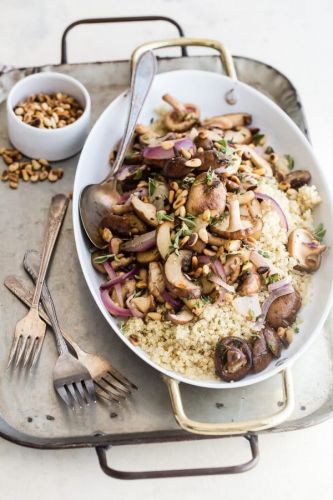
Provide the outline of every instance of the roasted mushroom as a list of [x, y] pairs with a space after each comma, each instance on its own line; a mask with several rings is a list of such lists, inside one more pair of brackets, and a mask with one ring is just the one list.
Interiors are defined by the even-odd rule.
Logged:
[[297, 228], [290, 233], [288, 240], [288, 249], [289, 255], [297, 260], [297, 265], [293, 266], [297, 270], [310, 273], [315, 271], [320, 267], [322, 254], [326, 249], [326, 245], [321, 244], [319, 241], [315, 240], [312, 234], [304, 228]]
[[142, 296], [134, 298], [131, 301], [132, 305], [134, 305], [136, 309], [137, 309], [144, 314], [146, 314], [150, 311], [154, 309], [154, 301], [152, 295], [148, 295], [146, 296]]
[[186, 205], [186, 209], [189, 214], [196, 215], [202, 214], [207, 209], [214, 210], [218, 216], [219, 215], [223, 214], [226, 202], [226, 191], [224, 185], [217, 177], [213, 176], [212, 182], [210, 185], [208, 174], [203, 173], [198, 176], [193, 184], [189, 193]]
[[272, 328], [276, 329], [280, 327], [285, 327], [291, 325], [295, 320], [298, 312], [301, 306], [301, 298], [298, 292], [295, 289], [293, 292], [279, 297], [275, 299], [269, 308], [266, 318], [267, 322]]
[[166, 316], [166, 318], [176, 325], [182, 325], [187, 323], [191, 321], [194, 317], [192, 313], [188, 310], [184, 309], [177, 313], [172, 313], [169, 311]]
[[163, 173], [165, 177], [170, 178], [178, 178], [185, 177], [192, 172], [193, 168], [187, 165], [188, 160], [182, 156], [177, 156], [167, 160], [163, 160]]
[[261, 283], [260, 276], [255, 272], [249, 272], [241, 275], [240, 280], [240, 282], [237, 288], [237, 293], [242, 296], [250, 296], [255, 294], [259, 292], [261, 287]]
[[224, 267], [227, 277], [227, 281], [230, 285], [231, 284], [235, 283], [238, 278], [240, 274], [242, 263], [242, 259], [240, 255], [229, 255], [226, 260]]
[[267, 367], [271, 362], [273, 358], [272, 354], [268, 348], [266, 340], [263, 333], [261, 331], [258, 336], [254, 342], [252, 349], [253, 361], [253, 369], [254, 373], [258, 373], [262, 371], [267, 368]]
[[105, 252], [101, 250], [97, 250], [97, 251], [92, 252], [91, 257], [91, 261], [92, 265], [96, 271], [103, 274], [107, 274], [107, 272], [102, 264], [97, 263], [96, 260], [99, 257], [103, 257], [105, 254]]
[[164, 269], [165, 278], [171, 290], [177, 295], [181, 297], [190, 298], [197, 298], [201, 296], [201, 291], [200, 287], [191, 281], [184, 275], [183, 270], [183, 261], [190, 261], [192, 254], [190, 251], [184, 250], [180, 250], [178, 256], [176, 253], [172, 253], [167, 259], [165, 264]]
[[210, 118], [203, 121], [203, 126], [208, 127], [213, 127], [220, 128], [224, 130], [228, 130], [237, 127], [241, 127], [245, 125], [249, 125], [252, 120], [252, 116], [247, 113], [231, 113], [233, 114], [228, 114], [216, 116]]
[[286, 175], [285, 177], [285, 181], [289, 183], [290, 187], [294, 189], [297, 189], [302, 186], [309, 183], [311, 180], [311, 175], [309, 171], [305, 170], [293, 170], [293, 171]]
[[252, 352], [247, 342], [243, 338], [228, 336], [230, 337], [221, 338], [216, 346], [215, 353], [215, 365], [216, 373], [221, 379], [229, 382], [233, 381], [237, 381], [245, 377], [250, 371], [252, 367]]
[[279, 358], [281, 355], [282, 348], [282, 344], [281, 340], [274, 329], [271, 328], [267, 325], [264, 329], [263, 333], [269, 350], [273, 355], [274, 357]]
[[171, 131], [176, 132], [183, 132], [188, 130], [192, 127], [198, 122], [199, 116], [199, 110], [195, 105], [191, 104], [183, 104], [170, 95], [166, 93], [163, 97], [163, 100], [169, 104], [174, 110], [165, 115], [164, 122], [166, 128]]
[[229, 142], [231, 142], [237, 144], [250, 144], [252, 141], [252, 134], [250, 130], [248, 128], [244, 127], [236, 127], [235, 130], [227, 130], [224, 135], [224, 139]]
[[232, 239], [243, 240], [250, 236], [254, 234], [257, 235], [260, 231], [262, 227], [262, 223], [260, 219], [255, 219], [251, 222], [250, 220], [246, 219], [242, 219], [240, 215], [240, 207], [239, 202], [236, 195], [231, 195], [229, 198], [229, 215], [228, 224], [226, 227], [226, 222], [212, 226], [211, 230], [215, 233], [227, 239]]
[[174, 225], [173, 222], [167, 221], [165, 221], [157, 227], [157, 233], [156, 244], [159, 251], [161, 255], [164, 260], [166, 259], [170, 252], [170, 248], [172, 247], [171, 234], [170, 234], [172, 229]]
[[165, 284], [162, 271], [162, 267], [160, 263], [156, 262], [150, 262], [148, 272], [148, 288], [151, 294], [155, 297], [158, 302], [162, 303], [166, 302], [163, 297], [162, 294], [165, 288]]
[[155, 206], [153, 204], [144, 202], [134, 195], [132, 195], [131, 202], [133, 208], [137, 214], [143, 221], [152, 226], [155, 227], [159, 224], [158, 223], [156, 216], [157, 211]]
[[156, 210], [161, 210], [164, 208], [164, 204], [167, 199], [169, 190], [168, 191], [168, 187], [166, 183], [161, 181], [155, 180], [154, 183], [154, 191], [149, 198], [151, 203], [156, 207]]

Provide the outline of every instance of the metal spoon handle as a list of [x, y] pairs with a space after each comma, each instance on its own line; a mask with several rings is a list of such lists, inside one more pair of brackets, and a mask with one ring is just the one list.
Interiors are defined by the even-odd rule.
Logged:
[[123, 135], [117, 154], [115, 161], [111, 169], [111, 172], [106, 181], [113, 177], [118, 171], [123, 162], [126, 152], [133, 134], [140, 113], [150, 88], [156, 72], [156, 59], [152, 51], [147, 51], [141, 56], [136, 65], [132, 75], [131, 83], [130, 108], [124, 135]]
[[[45, 311], [49, 318], [52, 325], [53, 331], [55, 335], [56, 342], [59, 354], [69, 353], [69, 351], [62, 333], [58, 320], [53, 300], [50, 293], [46, 282], [44, 281], [41, 291], [41, 298]], [[23, 264], [25, 269], [32, 278], [35, 283], [38, 278], [41, 260], [38, 252], [33, 250], [28, 250], [24, 257]]]

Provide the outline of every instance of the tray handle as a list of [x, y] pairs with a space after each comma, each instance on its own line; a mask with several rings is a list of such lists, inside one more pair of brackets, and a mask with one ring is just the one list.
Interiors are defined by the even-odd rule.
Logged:
[[[129, 17], [120, 17], [98, 18], [93, 18], [81, 19], [74, 22], [67, 26], [62, 35], [61, 42], [61, 64], [67, 64], [68, 61], [67, 56], [67, 36], [70, 31], [78, 25], [91, 24], [118, 23], [135, 22], [158, 21], [164, 21], [169, 23], [175, 26], [178, 32], [180, 37], [184, 37], [184, 32], [182, 28], [177, 21], [169, 17], [163, 16], [131, 16]], [[181, 47], [182, 56], [188, 56], [186, 47]]]
[[260, 431], [275, 427], [287, 419], [293, 411], [295, 405], [294, 390], [291, 369], [286, 369], [281, 372], [284, 397], [284, 403], [279, 411], [271, 415], [254, 420], [235, 422], [213, 423], [207, 423], [195, 421], [189, 418], [185, 413], [183, 405], [178, 381], [172, 378], [164, 376], [163, 378], [167, 385], [175, 418], [181, 428], [189, 432], [204, 435], [219, 436], [242, 435], [246, 433]]
[[211, 48], [219, 52], [222, 64], [227, 75], [233, 80], [237, 81], [237, 76], [232, 56], [222, 43], [214, 40], [182, 37], [183, 38], [162, 40], [149, 42], [139, 46], [133, 52], [131, 57], [132, 69], [137, 62], [139, 58], [145, 51], [163, 48], [179, 46], [183, 48], [189, 46], [197, 46]]
[[245, 472], [255, 467], [259, 461], [259, 453], [258, 436], [254, 434], [248, 434], [243, 436], [249, 443], [251, 452], [251, 456], [250, 460], [241, 464], [229, 466], [201, 468], [177, 469], [150, 471], [122, 471], [112, 468], [108, 465], [106, 452], [111, 446], [99, 446], [95, 448], [101, 468], [105, 474], [114, 478], [126, 480], [143, 479], [174, 478], [172, 477], [188, 477], [199, 476], [218, 475], [235, 474]]

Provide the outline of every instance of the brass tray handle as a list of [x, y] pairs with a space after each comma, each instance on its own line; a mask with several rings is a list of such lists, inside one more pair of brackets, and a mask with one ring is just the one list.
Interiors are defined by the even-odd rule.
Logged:
[[271, 415], [252, 420], [235, 422], [213, 423], [207, 423], [195, 421], [189, 418], [185, 413], [183, 405], [178, 381], [172, 378], [165, 376], [163, 378], [168, 388], [172, 406], [175, 418], [181, 428], [189, 432], [204, 435], [219, 436], [242, 435], [251, 432], [256, 432], [276, 427], [288, 418], [292, 412], [295, 406], [294, 389], [291, 370], [288, 368], [281, 372], [284, 397], [284, 403], [279, 411]]
[[181, 46], [179, 47], [196, 46], [205, 47], [214, 49], [219, 52], [222, 64], [225, 70], [226, 75], [230, 77], [233, 80], [237, 81], [237, 76], [232, 56], [222, 43], [214, 40], [195, 38], [178, 38], [154, 41], [143, 44], [137, 47], [132, 54], [131, 58], [132, 70], [142, 53], [147, 51], [162, 48]]

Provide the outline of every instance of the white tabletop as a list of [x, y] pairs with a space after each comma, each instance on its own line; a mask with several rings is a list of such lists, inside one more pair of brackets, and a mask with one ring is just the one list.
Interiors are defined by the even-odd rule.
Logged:
[[[213, 38], [223, 41], [232, 53], [252, 57], [270, 63], [288, 76], [299, 90], [305, 108], [314, 147], [329, 177], [333, 180], [332, 160], [333, 70], [332, 60], [333, 48], [332, 28], [333, 2], [329, 0], [239, 0], [235, 2], [222, 0], [142, 0], [138, 2], [127, 0], [100, 0], [96, 3], [89, 0], [35, 0], [28, 2], [13, 0], [0, 4], [0, 62], [20, 66], [28, 66], [60, 62], [60, 34], [71, 21], [86, 17], [137, 15], [164, 15], [174, 17], [184, 28], [186, 35]], [[41, 451], [22, 448], [4, 441], [0, 441], [0, 489], [2, 498], [31, 500], [69, 498], [87, 500], [95, 496], [100, 500], [107, 499], [178, 499], [222, 498], [226, 500], [249, 497], [257, 500], [276, 499], [328, 500], [332, 494], [333, 422], [329, 421], [316, 427], [291, 433], [260, 436], [261, 461], [255, 469], [240, 476], [207, 477], [126, 482], [108, 478], [99, 469], [94, 450]], [[109, 455], [110, 463], [119, 468], [173, 467], [220, 465], [240, 462], [248, 456], [247, 446], [242, 438], [204, 442], [115, 448]], [[134, 46], [147, 40], [173, 36], [176, 31], [160, 22], [157, 26], [145, 24], [134, 28], [122, 27], [97, 27], [92, 37], [92, 28], [84, 28], [70, 36], [70, 61], [127, 58]]]

